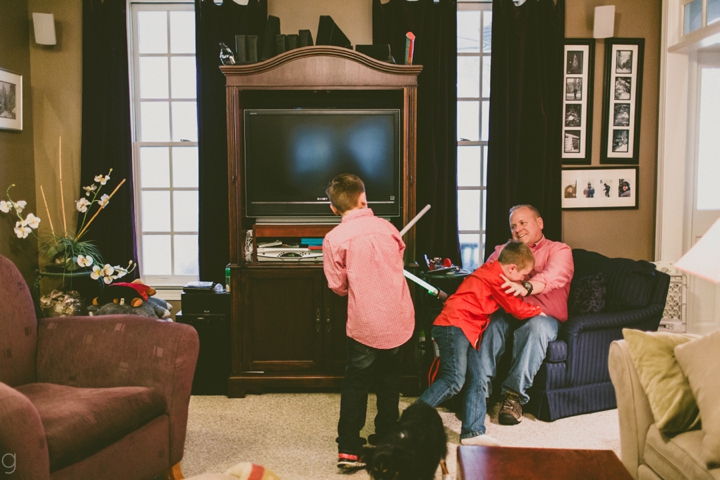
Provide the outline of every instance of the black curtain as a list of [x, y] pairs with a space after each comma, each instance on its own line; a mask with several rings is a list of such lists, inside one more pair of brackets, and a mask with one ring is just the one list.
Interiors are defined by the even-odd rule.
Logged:
[[[105, 175], [112, 168], [111, 179], [103, 189], [108, 195], [123, 178], [127, 180], [115, 194], [104, 212], [99, 215], [83, 236], [83, 240], [91, 240], [99, 249], [106, 263], [125, 266], [129, 260], [137, 261], [137, 249], [135, 239], [135, 229], [132, 160], [132, 147], [128, 64], [126, 0], [84, 0], [83, 5], [83, 66], [82, 113], [81, 172], [81, 186], [94, 184], [94, 177], [99, 174]], [[136, 270], [130, 275], [135, 277], [140, 273]]]
[[458, 235], [456, 178], [457, 174], [456, 153], [457, 94], [456, 90], [457, 62], [456, 30], [457, 26], [456, 0], [440, 0], [438, 4], [431, 0], [420, 0], [414, 3], [403, 0], [391, 0], [385, 4], [378, 0], [373, 0], [373, 44], [390, 44], [393, 56], [399, 64], [404, 62], [406, 32], [413, 32], [416, 38], [413, 64], [422, 65], [423, 69], [418, 78], [417, 156], [417, 174], [416, 185], [418, 211], [429, 203], [433, 207], [417, 224], [417, 246], [418, 262], [423, 265], [422, 256], [450, 258], [456, 263], [460, 263]]
[[561, 130], [562, 80], [565, 0], [529, 0], [517, 7], [512, 0], [493, 0], [490, 112], [487, 180], [486, 258], [494, 251], [494, 246], [506, 242], [510, 236], [508, 217], [509, 208], [517, 204], [531, 204], [538, 208], [543, 217], [546, 237], [555, 240], [561, 240]]
[[213, 0], [195, 0], [198, 121], [199, 167], [199, 261], [200, 279], [206, 281], [224, 282], [225, 265], [229, 262], [228, 160], [227, 143], [225, 77], [220, 70], [219, 43], [223, 42], [234, 51], [235, 47], [234, 36], [240, 34], [263, 35], [267, 18], [267, 0], [250, 0], [246, 6], [237, 5], [233, 0], [223, 0], [222, 4], [216, 5]]

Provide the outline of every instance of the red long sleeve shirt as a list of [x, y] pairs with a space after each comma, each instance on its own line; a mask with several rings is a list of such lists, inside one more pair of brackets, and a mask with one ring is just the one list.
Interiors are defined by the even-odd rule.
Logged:
[[505, 293], [500, 286], [505, 282], [500, 276], [503, 272], [499, 262], [493, 262], [482, 265], [463, 281], [457, 291], [447, 299], [440, 315], [435, 319], [434, 326], [454, 326], [461, 329], [471, 344], [476, 350], [479, 346], [482, 333], [489, 323], [490, 315], [502, 307], [507, 312], [519, 319], [526, 319], [541, 314], [541, 307], [524, 303], [522, 299], [513, 295]]

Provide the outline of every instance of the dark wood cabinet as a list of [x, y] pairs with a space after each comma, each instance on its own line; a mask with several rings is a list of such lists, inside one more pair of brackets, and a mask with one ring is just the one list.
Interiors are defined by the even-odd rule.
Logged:
[[[220, 67], [226, 78], [231, 275], [231, 324], [232, 370], [228, 383], [228, 396], [235, 397], [268, 389], [295, 390], [313, 388], [338, 388], [344, 372], [346, 340], [347, 297], [338, 297], [327, 286], [321, 264], [298, 262], [258, 262], [256, 256], [246, 251], [247, 231], [254, 231], [253, 239], [283, 237], [323, 237], [332, 226], [302, 223], [278, 225], [256, 225], [256, 219], [247, 216], [244, 204], [244, 165], [243, 128], [244, 110], [251, 108], [390, 108], [401, 111], [401, 169], [402, 187], [401, 216], [391, 220], [399, 230], [416, 215], [415, 182], [417, 76], [423, 67], [390, 64], [378, 61], [349, 49], [327, 46], [315, 46], [296, 49], [256, 64]], [[415, 360], [415, 347], [412, 341], [405, 347], [405, 373], [402, 386], [405, 393], [415, 393], [419, 385]], [[415, 255], [415, 234], [412, 230], [405, 235], [406, 263], [413, 264]]]

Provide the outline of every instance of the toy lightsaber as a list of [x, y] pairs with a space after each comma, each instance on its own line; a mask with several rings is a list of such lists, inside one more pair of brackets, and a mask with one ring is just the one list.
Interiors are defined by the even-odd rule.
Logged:
[[401, 237], [422, 217], [431, 207], [429, 203], [399, 232]]
[[435, 287], [428, 283], [411, 273], [406, 270], [403, 271], [405, 277], [424, 288], [429, 292], [427, 293], [438, 298], [443, 301], [447, 298], [447, 294], [441, 290]]
[[[426, 289], [430, 295], [434, 296], [444, 301], [447, 297], [447, 294], [441, 290], [433, 286], [411, 273], [406, 270], [403, 271], [405, 277], [417, 284]], [[399, 232], [401, 237], [432, 207], [428, 204]]]

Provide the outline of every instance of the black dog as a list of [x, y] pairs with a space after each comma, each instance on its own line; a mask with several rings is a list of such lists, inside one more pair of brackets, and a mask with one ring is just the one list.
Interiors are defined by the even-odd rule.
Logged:
[[367, 470], [373, 480], [432, 480], [440, 463], [444, 477], [448, 473], [445, 463], [445, 458], [447, 454], [447, 438], [441, 418], [436, 409], [422, 402], [416, 402], [404, 411], [399, 421], [397, 429], [384, 437], [375, 449], [370, 449], [366, 456]]

